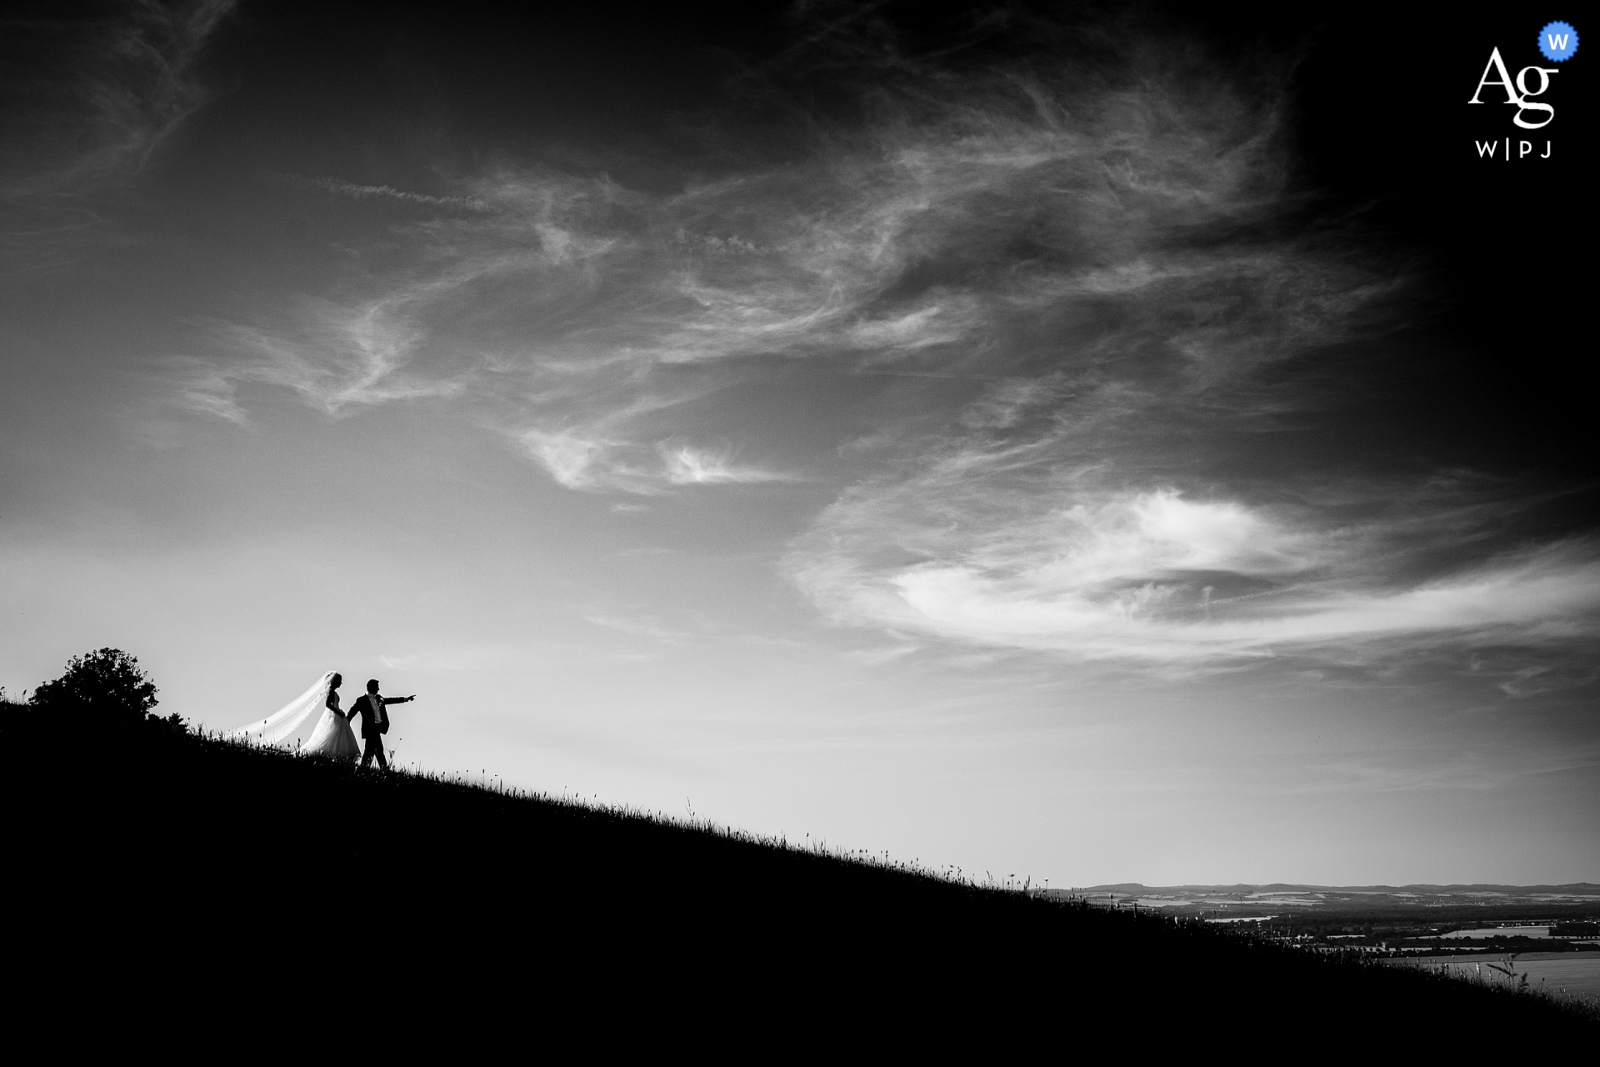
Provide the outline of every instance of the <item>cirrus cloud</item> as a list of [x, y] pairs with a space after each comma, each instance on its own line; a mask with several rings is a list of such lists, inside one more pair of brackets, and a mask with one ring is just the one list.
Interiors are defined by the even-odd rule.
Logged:
[[913, 520], [897, 526], [896, 505], [875, 494], [854, 493], [832, 507], [786, 561], [792, 579], [838, 621], [981, 645], [1044, 651], [1080, 660], [1195, 667], [1279, 654], [1372, 661], [1439, 641], [1527, 645], [1567, 645], [1600, 632], [1600, 553], [1590, 541], [1576, 540], [1506, 553], [1445, 573], [1421, 577], [1404, 573], [1412, 554], [1395, 546], [1398, 531], [1380, 524], [1338, 529], [1299, 526], [1287, 516], [1229, 501], [1192, 501], [1170, 491], [1110, 494], [1085, 489], [1084, 501], [1027, 515], [995, 513], [957, 529]]

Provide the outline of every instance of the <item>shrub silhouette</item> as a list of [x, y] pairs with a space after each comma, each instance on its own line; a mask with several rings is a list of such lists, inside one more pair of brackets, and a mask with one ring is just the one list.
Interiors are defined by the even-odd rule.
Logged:
[[136, 726], [148, 720], [158, 720], [182, 730], [182, 719], [175, 714], [161, 720], [150, 711], [157, 705], [157, 689], [146, 672], [140, 669], [136, 658], [121, 650], [107, 647], [71, 658], [62, 677], [41, 684], [34, 690], [29, 703], [33, 708], [52, 713], [68, 713], [84, 716], [104, 726]]

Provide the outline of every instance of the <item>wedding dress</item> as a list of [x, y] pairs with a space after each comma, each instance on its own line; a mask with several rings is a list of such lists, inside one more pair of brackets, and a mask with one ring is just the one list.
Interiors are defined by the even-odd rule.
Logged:
[[[302, 694], [269, 717], [225, 734], [230, 739], [255, 741], [279, 746], [299, 731], [318, 711], [322, 713], [306, 743], [298, 748], [300, 753], [352, 760], [360, 756], [360, 746], [345, 716], [329, 706], [331, 680], [336, 672], [328, 672]], [[337, 691], [330, 694], [335, 708], [338, 703]]]
[[334, 705], [323, 709], [323, 713], [306, 744], [300, 751], [305, 754], [317, 755], [344, 760], [354, 760], [360, 757], [360, 747], [349, 721], [337, 710], [339, 699], [337, 691], [329, 693], [326, 703]]

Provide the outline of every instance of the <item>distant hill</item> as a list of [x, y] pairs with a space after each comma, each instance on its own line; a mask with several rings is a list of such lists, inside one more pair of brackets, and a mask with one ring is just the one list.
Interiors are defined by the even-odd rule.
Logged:
[[1263, 884], [1148, 886], [1137, 883], [1118, 883], [1070, 890], [1078, 894], [1176, 895], [1191, 894], [1222, 896], [1234, 894], [1319, 894], [1334, 896], [1376, 895], [1437, 897], [1444, 896], [1497, 896], [1517, 898], [1546, 897], [1567, 897], [1600, 899], [1600, 883], [1573, 883], [1558, 885], [1531, 885], [1523, 886], [1494, 884], [1436, 885], [1431, 884], [1344, 886], [1280, 883]]
[[1471, 1034], [1490, 1018], [1510, 1033], [1593, 1032], [1583, 1017], [1538, 998], [1501, 993], [1406, 970], [1371, 967], [1221, 934], [1216, 927], [940, 880], [915, 871], [822, 855], [725, 830], [484, 788], [442, 776], [361, 774], [349, 767], [195, 737], [160, 724], [86, 737], [24, 708], [0, 707], [9, 916], [6, 962], [14, 980], [13, 1017], [93, 1007], [94, 1026], [120, 1011], [128, 1033], [190, 1032], [202, 1024], [257, 1035], [290, 1026], [300, 1042], [383, 1024], [386, 1042], [425, 1032], [468, 1049], [486, 1032], [538, 1052], [560, 1035], [597, 1055], [624, 1047], [677, 1048], [768, 1060], [791, 1051], [1001, 1055], [1111, 1040], [1123, 1051], [1277, 1049], [1304, 1036], [1309, 1014], [1398, 1047], [1441, 1049], [1439, 1034]]
[[1225, 913], [1258, 914], [1273, 910], [1303, 913], [1400, 912], [1422, 908], [1447, 910], [1453, 915], [1464, 914], [1463, 909], [1514, 913], [1535, 917], [1561, 918], [1570, 914], [1600, 915], [1600, 885], [1589, 883], [1518, 886], [1490, 884], [1453, 885], [1357, 886], [1329, 886], [1284, 883], [1217, 885], [1146, 886], [1138, 883], [1122, 883], [1050, 891], [1051, 896], [1064, 900], [1159, 909], [1175, 915]]

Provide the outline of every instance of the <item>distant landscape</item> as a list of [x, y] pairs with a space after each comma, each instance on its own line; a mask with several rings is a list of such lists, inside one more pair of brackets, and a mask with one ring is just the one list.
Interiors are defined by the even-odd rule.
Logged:
[[1543, 915], [1546, 909], [1600, 909], [1600, 883], [1520, 886], [1495, 884], [1330, 886], [1284, 883], [1218, 885], [1187, 885], [1152, 887], [1136, 883], [1121, 883], [1051, 891], [1090, 900], [1197, 911], [1226, 911], [1239, 914], [1265, 914], [1266, 910], [1287, 909], [1317, 912], [1453, 907], [1536, 909]]
[[1046, 892], [1051, 896], [1113, 909], [1144, 910], [1234, 926], [1257, 937], [1309, 946], [1392, 955], [1486, 953], [1519, 949], [1546, 952], [1580, 952], [1600, 949], [1600, 883], [1518, 886], [1501, 884], [1330, 886], [1285, 883], [1148, 887], [1137, 883], [1120, 883]]
[[1592, 883], [1517, 886], [1500, 884], [1329, 886], [1285, 883], [1148, 887], [1134, 882], [1046, 891], [1053, 896], [1111, 909], [1187, 917], [1231, 930], [1244, 937], [1322, 955], [1364, 958], [1390, 965], [1404, 964], [1511, 987], [1540, 988], [1579, 998], [1600, 998], [1600, 885]]

